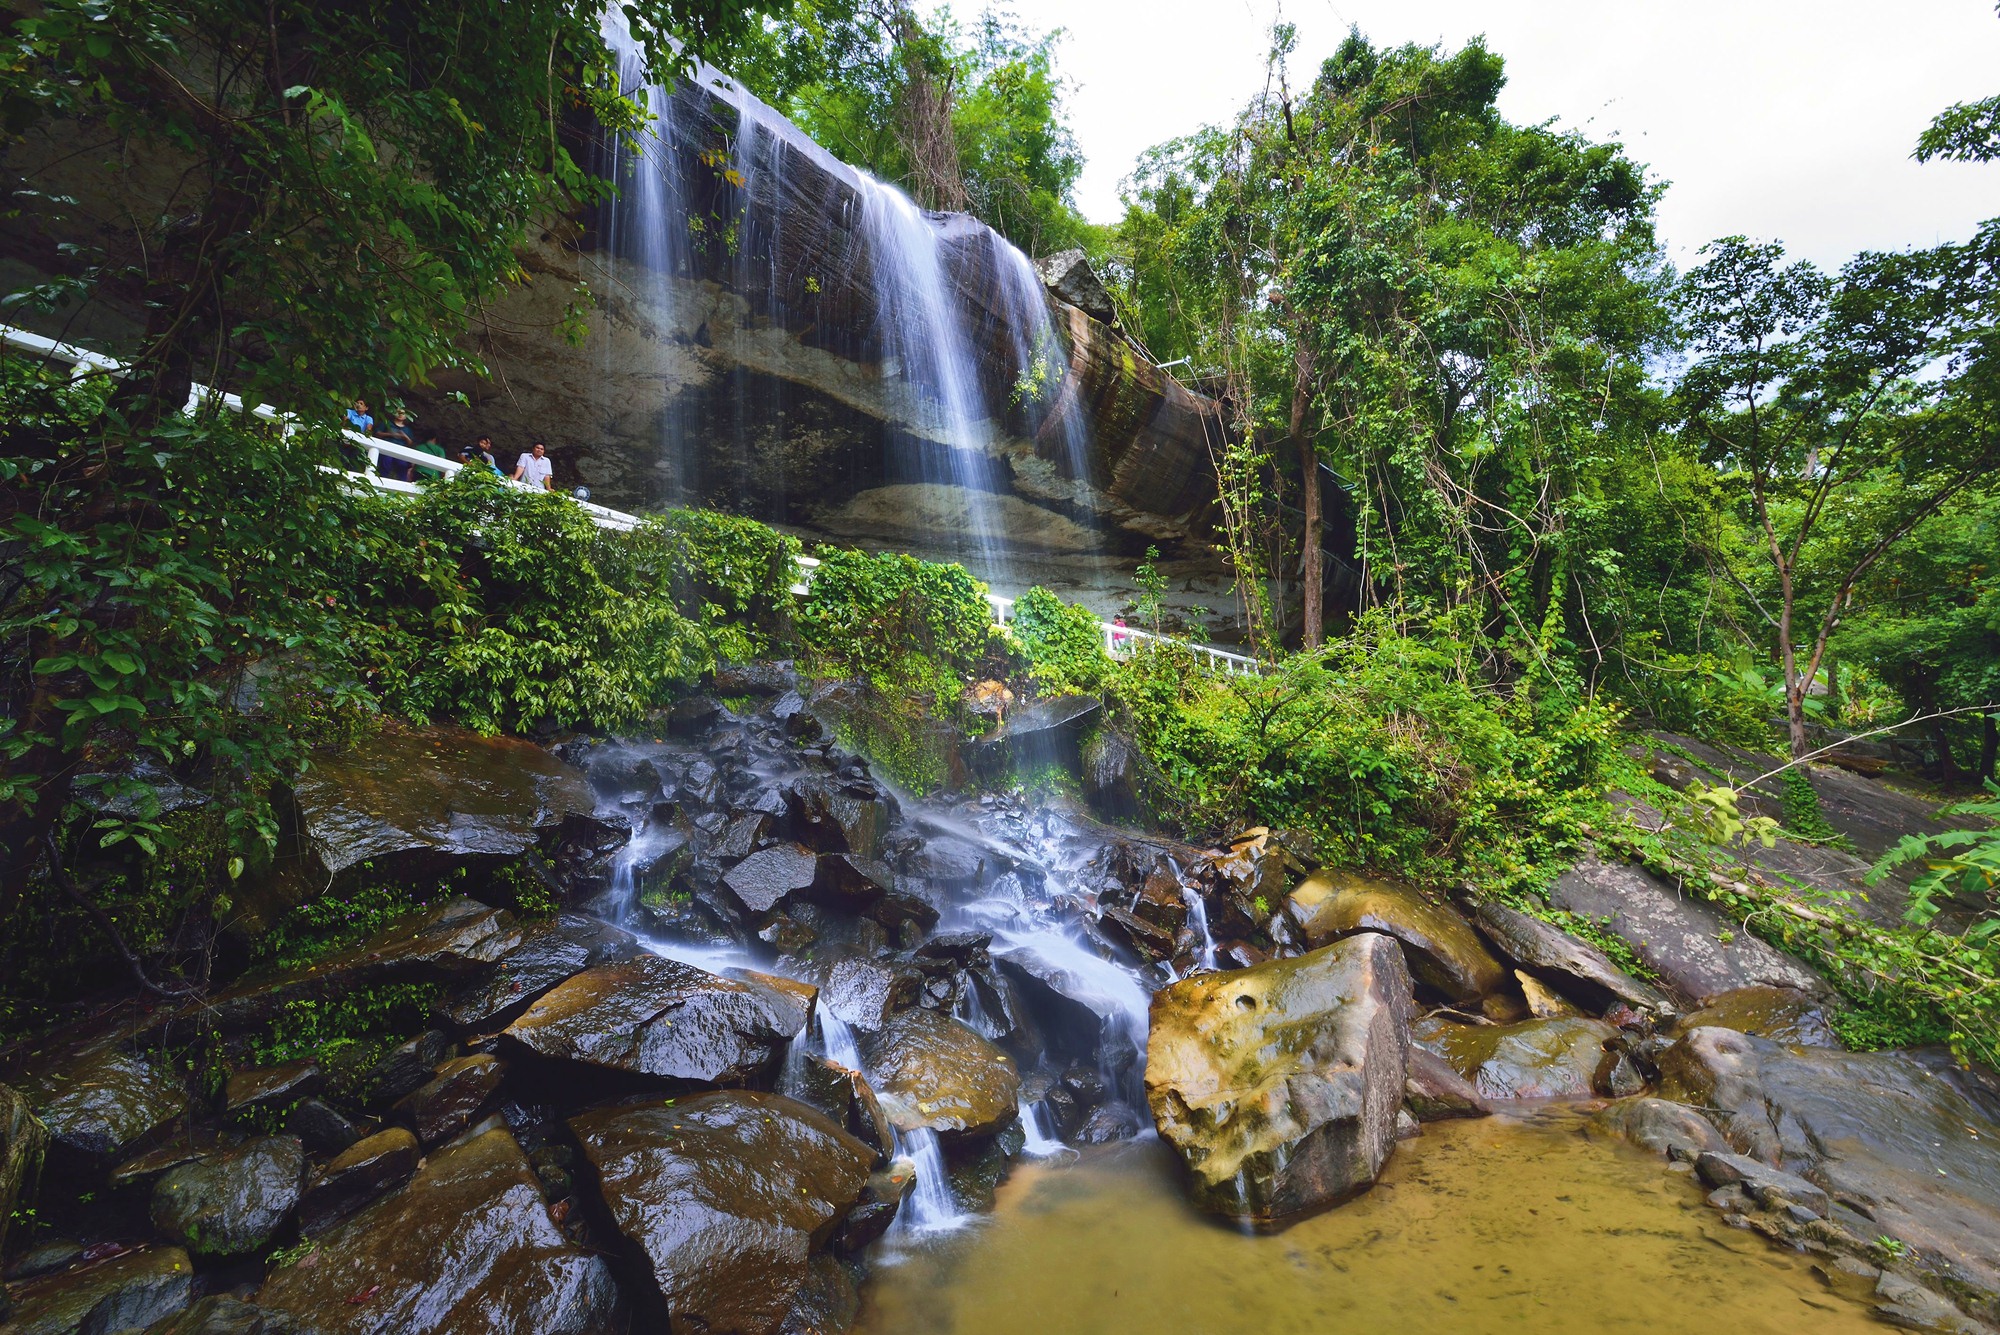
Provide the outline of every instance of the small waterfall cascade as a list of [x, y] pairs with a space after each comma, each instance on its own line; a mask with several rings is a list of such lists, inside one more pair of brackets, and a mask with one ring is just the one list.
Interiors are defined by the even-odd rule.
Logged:
[[971, 1217], [960, 1208], [950, 1189], [944, 1157], [937, 1133], [928, 1128], [896, 1132], [896, 1154], [911, 1161], [915, 1171], [915, 1179], [890, 1230], [890, 1237], [911, 1240], [914, 1235], [935, 1234], [955, 1230], [969, 1222]]
[[1205, 901], [1194, 886], [1183, 880], [1182, 885], [1182, 898], [1188, 909], [1188, 925], [1197, 937], [1197, 965], [1201, 970], [1212, 971], [1216, 969], [1217, 948], [1208, 920]]
[[1043, 1158], [1061, 1155], [1069, 1151], [1069, 1147], [1058, 1137], [1052, 1116], [1044, 1105], [1038, 1102], [1032, 1103], [1022, 1100], [1018, 1113], [1025, 1137], [1023, 1153], [1031, 1157]]
[[[730, 347], [728, 383], [697, 384], [683, 371], [661, 374], [660, 470], [675, 502], [717, 505], [791, 523], [824, 500], [819, 486], [783, 476], [790, 390], [777, 346], [789, 331], [851, 363], [877, 368], [879, 380], [851, 377], [846, 389], [881, 412], [880, 485], [858, 523], [886, 508], [934, 556], [961, 561], [986, 581], [1010, 589], [1011, 551], [1039, 540], [1018, 522], [1031, 508], [1011, 494], [1026, 444], [1037, 494], [1089, 529], [1091, 431], [1072, 376], [1069, 349], [1034, 264], [1005, 238], [966, 216], [926, 213], [898, 188], [839, 161], [733, 79], [701, 64], [671, 88], [647, 81], [644, 57], [615, 5], [603, 21], [622, 87], [652, 118], [644, 129], [603, 146], [597, 168], [618, 190], [599, 211], [591, 250], [611, 299], [633, 303], [666, 364], [668, 347]], [[615, 351], [607, 334], [603, 356], [631, 357], [628, 345]], [[605, 411], [630, 414], [644, 405], [605, 404]], [[804, 216], [814, 202], [840, 216]]]

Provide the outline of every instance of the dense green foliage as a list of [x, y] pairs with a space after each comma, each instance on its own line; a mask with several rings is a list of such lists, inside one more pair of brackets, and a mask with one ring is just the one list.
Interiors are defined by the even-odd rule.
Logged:
[[1102, 630], [1095, 614], [1082, 606], [1065, 604], [1051, 592], [1038, 586], [1028, 589], [1014, 604], [1008, 629], [1028, 668], [1028, 676], [1045, 695], [1097, 691], [1103, 687], [1112, 665], [1105, 653]]
[[884, 694], [918, 698], [931, 707], [948, 713], [986, 660], [996, 633], [983, 586], [958, 565], [935, 565], [897, 554], [875, 555], [822, 547], [816, 553], [821, 562], [795, 615], [799, 648], [804, 661], [827, 675], [862, 675]]

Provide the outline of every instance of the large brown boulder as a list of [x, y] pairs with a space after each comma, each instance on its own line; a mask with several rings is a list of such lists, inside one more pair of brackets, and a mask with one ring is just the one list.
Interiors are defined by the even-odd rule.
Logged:
[[257, 1305], [286, 1312], [320, 1335], [591, 1335], [610, 1327], [617, 1297], [605, 1262], [567, 1242], [552, 1220], [529, 1163], [511, 1134], [498, 1128], [464, 1140], [431, 1157], [408, 1185], [316, 1238], [311, 1253], [271, 1273], [257, 1296]]
[[885, 1115], [897, 1130], [933, 1129], [944, 1140], [979, 1137], [997, 1132], [1017, 1115], [1020, 1078], [1012, 1058], [968, 1026], [929, 1010], [913, 1009], [894, 1014], [867, 1042], [863, 1055]]
[[102, 1335], [146, 1327], [187, 1307], [191, 1295], [194, 1275], [188, 1254], [176, 1247], [149, 1247], [27, 1282], [10, 1290], [13, 1306], [10, 1321], [0, 1328], [8, 1335]]
[[1365, 932], [1301, 957], [1186, 979], [1154, 994], [1145, 1084], [1157, 1129], [1183, 1159], [1197, 1206], [1264, 1226], [1334, 1203], [1373, 1182], [1395, 1144], [1395, 1123], [1404, 1096], [1411, 984], [1400, 945], [1389, 936]]
[[1515, 960], [1544, 976], [1555, 975], [1558, 987], [1584, 992], [1591, 1000], [1617, 999], [1630, 1005], [1658, 1011], [1668, 1009], [1667, 999], [1655, 988], [1618, 967], [1600, 949], [1548, 923], [1512, 908], [1490, 901], [1477, 907], [1478, 924], [1495, 944]]
[[874, 1153], [815, 1111], [784, 1097], [767, 1093], [717, 1091], [664, 1102], [611, 1107], [580, 1114], [569, 1123], [596, 1175], [614, 1222], [640, 1252], [674, 1330], [759, 1335], [777, 1331], [811, 1281], [811, 1265], [867, 1184]]
[[170, 1061], [129, 1051], [119, 1036], [101, 1036], [70, 1044], [60, 1037], [23, 1054], [12, 1076], [14, 1089], [46, 1131], [51, 1153], [65, 1163], [103, 1167], [159, 1139], [165, 1128], [190, 1108], [193, 1095]]
[[810, 1010], [794, 996], [761, 983], [718, 976], [677, 961], [645, 955], [575, 975], [546, 994], [505, 1030], [506, 1038], [534, 1055], [692, 1084], [744, 1083], [771, 1064], [782, 1046], [804, 1028]]
[[155, 1185], [151, 1208], [152, 1223], [163, 1236], [197, 1254], [224, 1257], [243, 1255], [264, 1248], [300, 1199], [306, 1164], [302, 1143], [290, 1136], [266, 1137], [181, 1165], [164, 1174]]
[[1361, 931], [1384, 933], [1404, 943], [1413, 977], [1457, 1003], [1472, 1003], [1507, 986], [1509, 974], [1466, 922], [1453, 908], [1432, 902], [1414, 888], [1344, 872], [1323, 871], [1302, 880], [1289, 897], [1288, 910], [1311, 948]]

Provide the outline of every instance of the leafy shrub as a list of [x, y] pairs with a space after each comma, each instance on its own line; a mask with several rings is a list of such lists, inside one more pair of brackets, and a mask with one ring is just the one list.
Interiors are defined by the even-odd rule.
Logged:
[[1781, 684], [1773, 684], [1762, 671], [1746, 660], [1734, 662], [1711, 655], [1666, 655], [1642, 665], [1633, 664], [1619, 691], [1629, 705], [1652, 718], [1663, 730], [1756, 750], [1769, 750], [1776, 737], [1773, 720], [1784, 708]]
[[1456, 883], [1469, 876], [1489, 891], [1539, 883], [1580, 842], [1584, 825], [1601, 814], [1603, 769], [1614, 752], [1615, 713], [1568, 692], [1506, 696], [1474, 685], [1447, 649], [1405, 638], [1370, 619], [1356, 636], [1317, 656], [1297, 655], [1263, 678], [1214, 678], [1196, 670], [1191, 652], [1180, 646], [1146, 644], [1112, 680], [1112, 696], [1135, 734], [1166, 775], [1193, 832], [1252, 822], [1310, 831], [1326, 859], [1338, 865], [1372, 866], [1423, 881]]
[[884, 695], [920, 697], [941, 707], [954, 706], [963, 687], [984, 666], [996, 634], [984, 587], [959, 565], [938, 565], [895, 554], [871, 554], [823, 547], [815, 552], [821, 562], [794, 616], [799, 655], [811, 670], [829, 675], [862, 675]]
[[1047, 589], [1037, 586], [1026, 591], [1015, 603], [1008, 631], [1026, 663], [1030, 679], [1042, 693], [1059, 695], [1101, 690], [1113, 665], [1103, 650], [1103, 633], [1096, 617], [1081, 605], [1066, 605]]

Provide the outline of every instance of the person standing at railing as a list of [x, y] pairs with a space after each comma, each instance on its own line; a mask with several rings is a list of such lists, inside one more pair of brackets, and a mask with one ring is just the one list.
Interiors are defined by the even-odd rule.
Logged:
[[[442, 459], [447, 457], [445, 448], [440, 441], [438, 431], [434, 428], [426, 428], [418, 434], [415, 447], [419, 450]], [[424, 473], [442, 476], [445, 470], [441, 469], [432, 469], [422, 465], [417, 465]]]
[[480, 435], [473, 445], [460, 451], [459, 458], [461, 463], [470, 466], [482, 466], [490, 470], [497, 477], [502, 471], [493, 452], [493, 441], [489, 435]]
[[346, 414], [346, 419], [350, 428], [364, 435], [374, 435], [374, 419], [365, 400], [357, 398]]
[[1131, 643], [1131, 639], [1123, 613], [1115, 615], [1109, 636], [1112, 655], [1118, 655], [1128, 652]]
[[[398, 408], [392, 414], [391, 423], [376, 432], [379, 438], [407, 448], [414, 448], [415, 444], [410, 428], [408, 413]], [[411, 481], [413, 476], [412, 466], [403, 460], [384, 455], [379, 457], [377, 469], [378, 476], [392, 480]]]
[[545, 442], [535, 440], [530, 451], [519, 456], [516, 467], [512, 475], [514, 480], [524, 482], [537, 489], [553, 491], [553, 465], [547, 456]]

